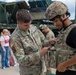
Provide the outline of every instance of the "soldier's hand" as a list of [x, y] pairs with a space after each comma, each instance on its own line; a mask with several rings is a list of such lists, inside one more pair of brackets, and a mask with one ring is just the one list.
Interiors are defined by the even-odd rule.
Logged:
[[65, 63], [61, 63], [57, 66], [57, 70], [60, 72], [64, 72], [66, 69], [67, 71], [67, 69], [64, 64]]
[[46, 47], [45, 47], [39, 52], [41, 56], [47, 53], [47, 52], [50, 48], [50, 46]]
[[56, 38], [53, 38], [49, 40], [52, 46], [53, 43], [54, 45], [56, 41]]

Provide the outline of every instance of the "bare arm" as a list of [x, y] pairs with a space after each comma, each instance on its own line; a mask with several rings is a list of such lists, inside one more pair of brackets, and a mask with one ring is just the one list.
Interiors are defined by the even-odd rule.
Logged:
[[66, 61], [61, 63], [57, 66], [57, 70], [61, 72], [65, 72], [63, 71], [67, 70], [67, 68], [76, 64], [76, 55], [74, 55], [74, 56]]
[[76, 64], [76, 54], [70, 59], [68, 59], [68, 60], [64, 62], [64, 66], [67, 67], [68, 67], [72, 66]]

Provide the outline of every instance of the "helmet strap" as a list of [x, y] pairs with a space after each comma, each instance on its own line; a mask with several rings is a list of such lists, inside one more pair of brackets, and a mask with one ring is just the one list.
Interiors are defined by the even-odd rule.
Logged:
[[69, 16], [63, 20], [62, 20], [60, 16], [59, 17], [60, 21], [62, 22], [63, 28], [64, 30], [65, 26], [65, 23], [64, 23], [68, 18]]

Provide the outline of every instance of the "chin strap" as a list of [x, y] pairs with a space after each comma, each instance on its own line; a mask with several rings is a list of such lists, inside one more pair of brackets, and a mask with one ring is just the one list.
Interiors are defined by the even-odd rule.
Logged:
[[65, 27], [65, 25], [64, 21], [65, 21], [69, 18], [69, 14], [66, 19], [62, 20], [60, 16], [59, 18], [62, 23], [63, 27], [62, 29], [66, 28]]

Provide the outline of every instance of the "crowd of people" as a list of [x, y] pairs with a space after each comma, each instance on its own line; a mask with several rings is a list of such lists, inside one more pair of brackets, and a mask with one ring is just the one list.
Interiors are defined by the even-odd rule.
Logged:
[[[57, 37], [55, 37], [55, 34], [53, 32], [47, 25], [43, 24], [40, 25], [39, 28], [38, 28], [30, 23], [32, 23], [32, 19], [31, 15], [29, 11], [25, 9], [20, 9], [16, 14], [17, 26], [15, 30], [13, 32], [11, 36], [10, 33], [7, 29], [4, 29], [1, 34], [0, 40], [1, 50], [1, 59], [2, 69], [6, 69], [5, 68], [10, 66], [8, 62], [9, 62], [9, 52], [13, 57], [15, 55], [16, 59], [14, 60], [19, 63], [20, 73], [20, 75], [51, 75], [52, 73], [52, 69], [50, 68], [54, 68], [56, 70], [55, 73], [57, 75], [75, 75], [76, 73], [76, 43], [76, 24], [72, 24], [74, 23], [69, 19], [70, 15], [70, 11], [69, 13], [68, 8], [64, 3], [59, 1], [54, 1], [56, 2], [51, 3], [46, 10], [45, 14], [46, 18], [53, 22], [58, 28], [60, 31]], [[10, 46], [9, 44], [10, 42]], [[12, 54], [14, 53], [14, 55]], [[17, 59], [17, 61], [16, 60]]]

